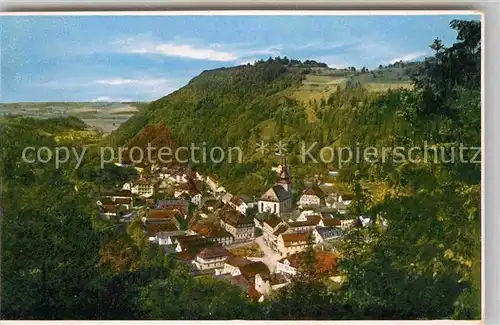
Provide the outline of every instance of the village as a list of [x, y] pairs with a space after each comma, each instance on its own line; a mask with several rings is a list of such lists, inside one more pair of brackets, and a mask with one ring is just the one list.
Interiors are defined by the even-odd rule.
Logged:
[[[361, 217], [350, 217], [347, 208], [353, 200], [353, 194], [339, 192], [332, 184], [313, 182], [303, 190], [298, 201], [293, 203], [291, 183], [291, 168], [283, 158], [281, 164], [269, 171], [276, 174], [276, 183], [259, 197], [253, 198], [240, 194], [228, 193], [216, 175], [203, 176], [191, 167], [175, 165], [169, 167], [139, 164], [132, 165], [138, 172], [140, 178], [124, 183], [121, 189], [105, 193], [97, 202], [101, 217], [128, 223], [140, 219], [145, 234], [150, 242], [160, 246], [167, 255], [188, 265], [193, 276], [212, 276], [227, 280], [245, 291], [250, 298], [260, 302], [265, 300], [271, 293], [289, 284], [296, 273], [301, 262], [301, 253], [312, 243], [316, 251], [316, 272], [323, 275], [334, 285], [340, 286], [344, 276], [339, 272], [337, 247], [347, 228], [355, 225], [366, 226], [371, 220]], [[158, 194], [169, 199], [154, 199]]]

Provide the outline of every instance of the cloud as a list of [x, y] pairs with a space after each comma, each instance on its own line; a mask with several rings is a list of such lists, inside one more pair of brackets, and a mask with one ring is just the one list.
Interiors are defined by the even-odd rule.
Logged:
[[89, 101], [117, 102], [122, 101], [145, 100], [152, 100], [169, 94], [182, 86], [187, 81], [179, 78], [160, 78], [156, 77], [142, 78], [130, 78], [111, 76], [110, 77], [90, 78], [57, 79], [38, 84], [37, 86], [46, 87], [60, 91], [87, 94], [88, 98], [94, 98]]
[[401, 61], [406, 62], [415, 60], [420, 58], [426, 55], [428, 53], [424, 52], [411, 52], [413, 53], [408, 53], [398, 57], [390, 60], [388, 63], [393, 63]]
[[112, 86], [123, 86], [127, 85], [136, 86], [141, 86], [156, 87], [168, 85], [172, 82], [168, 79], [136, 79], [114, 78], [109, 79], [99, 79], [94, 81], [95, 84], [105, 85]]
[[112, 52], [124, 53], [184, 58], [196, 60], [204, 60], [222, 62], [232, 62], [259, 55], [278, 55], [282, 49], [280, 45], [262, 47], [250, 44], [239, 43], [227, 44], [216, 43], [210, 44], [200, 44], [200, 42], [193, 40], [183, 40], [177, 37], [172, 40], [165, 41], [160, 40], [149, 34], [142, 34], [118, 39], [111, 43]]
[[106, 96], [102, 96], [89, 100], [91, 102], [129, 102], [133, 101], [133, 100], [126, 98], [117, 98]]

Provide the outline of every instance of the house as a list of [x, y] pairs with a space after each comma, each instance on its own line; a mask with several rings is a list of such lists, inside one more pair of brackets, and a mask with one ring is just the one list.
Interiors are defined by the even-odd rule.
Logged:
[[278, 235], [286, 231], [288, 228], [285, 222], [275, 215], [272, 215], [265, 219], [261, 222], [262, 226], [263, 239], [271, 248], [276, 249], [276, 241]]
[[280, 214], [290, 211], [292, 208], [292, 197], [291, 192], [285, 190], [283, 186], [279, 185], [275, 185], [269, 189], [262, 195], [258, 201], [258, 212], [261, 213], [268, 212], [280, 215]]
[[227, 231], [220, 227], [212, 225], [206, 225], [198, 223], [193, 223], [195, 224], [190, 225], [190, 233], [199, 235], [203, 237], [208, 238], [224, 246], [232, 244], [235, 238]]
[[252, 284], [256, 283], [255, 282], [255, 276], [258, 274], [262, 274], [260, 275], [266, 276], [270, 275], [270, 272], [268, 268], [263, 262], [259, 261], [255, 262], [254, 262], [243, 265], [239, 267], [238, 268], [239, 271], [232, 272], [236, 275], [242, 275], [248, 281]]
[[229, 274], [232, 276], [237, 276], [241, 274], [239, 270], [240, 267], [248, 264], [252, 263], [251, 261], [245, 258], [234, 255], [231, 254], [226, 260], [224, 266], [223, 270], [219, 273], [224, 274]]
[[342, 231], [340, 228], [336, 227], [317, 227], [312, 231], [315, 241], [316, 244], [321, 243], [327, 240], [332, 239], [338, 238], [342, 236]]
[[156, 208], [159, 209], [165, 210], [172, 209], [176, 209], [180, 211], [184, 219], [185, 217], [186, 219], [189, 213], [190, 200], [178, 199], [173, 199], [169, 200], [159, 200], [156, 205]]
[[120, 205], [112, 204], [102, 204], [102, 202], [98, 201], [100, 215], [108, 218], [115, 217], [117, 216], [119, 211], [121, 208], [121, 206]]
[[342, 214], [346, 214], [346, 206], [344, 202], [338, 202], [338, 201], [333, 203], [332, 208], [336, 210], [337, 213]]
[[264, 296], [264, 298], [259, 298], [260, 302], [264, 300], [266, 296], [269, 296], [273, 292], [289, 284], [289, 282], [283, 274], [279, 273], [272, 274], [256, 274], [255, 279], [255, 290]]
[[229, 193], [225, 193], [220, 199], [224, 204], [228, 204], [231, 200], [233, 197], [233, 195]]
[[144, 224], [164, 224], [169, 223], [175, 226], [176, 230], [180, 230], [180, 224], [179, 219], [181, 219], [182, 215], [180, 211], [176, 209], [162, 210], [153, 209], [149, 209], [143, 217], [142, 220]]
[[298, 205], [301, 207], [320, 207], [325, 205], [325, 195], [323, 191], [316, 185], [313, 186], [308, 188], [304, 190], [299, 200]]
[[[323, 274], [328, 275], [337, 273], [338, 262], [338, 258], [337, 254], [330, 252], [318, 251], [317, 249], [316, 254], [316, 274]], [[304, 254], [296, 253], [289, 256], [283, 258], [277, 261], [276, 268], [276, 273], [280, 273], [286, 276], [291, 277], [296, 275], [298, 269]]]
[[154, 194], [154, 184], [150, 181], [145, 178], [146, 177], [141, 176], [137, 181], [132, 182], [128, 182], [124, 184], [122, 189], [131, 191], [132, 194], [136, 194], [141, 197], [147, 198], [153, 196]]
[[130, 192], [132, 191], [126, 190], [119, 190], [121, 191], [105, 192], [103, 194], [103, 199], [108, 199], [115, 204], [126, 206], [126, 209], [129, 209], [133, 207], [133, 202], [135, 197], [136, 196]]
[[338, 198], [338, 202], [340, 202], [347, 206], [351, 203], [354, 198], [354, 195], [345, 193], [343, 194], [339, 194]]
[[176, 240], [177, 244], [176, 245], [176, 252], [194, 252], [195, 254], [205, 248], [212, 247], [218, 247], [219, 245], [208, 238], [204, 238], [199, 236], [184, 236], [182, 237], [177, 237]]
[[300, 233], [281, 233], [277, 239], [277, 249], [278, 253], [282, 256], [287, 256], [299, 252], [303, 250], [307, 247], [307, 243], [309, 232], [304, 232]]
[[227, 231], [233, 236], [235, 241], [241, 241], [253, 239], [255, 235], [255, 225], [253, 219], [242, 214], [238, 211], [232, 209], [223, 211], [220, 216], [220, 221], [221, 227]]
[[334, 218], [330, 219], [321, 219], [318, 224], [319, 227], [342, 227], [342, 220], [341, 220], [337, 218]]
[[240, 213], [245, 215], [248, 208], [252, 207], [253, 205], [247, 197], [243, 196], [233, 196], [229, 202], [227, 203], [230, 205], [235, 209], [240, 212]]
[[305, 208], [300, 214], [299, 217], [297, 217], [296, 221], [306, 221], [308, 216], [312, 215], [316, 215], [317, 213], [314, 208], [308, 207], [309, 208]]
[[321, 220], [321, 216], [317, 215], [309, 215], [305, 221], [300, 221], [288, 222], [287, 224], [290, 232], [302, 232], [312, 230], [318, 225]]
[[220, 269], [224, 269], [224, 264], [230, 253], [225, 248], [221, 247], [208, 247], [210, 248], [205, 248], [198, 253], [195, 258], [194, 264], [198, 270], [202, 271], [211, 270]]
[[172, 222], [168, 221], [170, 222], [158, 223], [155, 222], [151, 223], [147, 223], [146, 226], [146, 230], [147, 236], [149, 241], [153, 242], [157, 242], [158, 240], [158, 233], [163, 232], [171, 232], [175, 233], [179, 232], [178, 223]]
[[214, 207], [216, 206], [219, 201], [217, 199], [213, 198], [206, 198], [202, 199], [201, 207], [204, 211], [209, 212], [210, 212], [214, 211]]
[[217, 176], [215, 175], [208, 175], [206, 179], [206, 183], [212, 192], [216, 192], [220, 185], [219, 184], [219, 180]]
[[186, 232], [186, 231], [177, 230], [174, 230], [170, 231], [160, 231], [156, 233], [155, 240], [153, 240], [159, 244], [157, 245], [164, 246], [173, 245], [174, 243], [175, 237], [178, 237], [185, 236]]

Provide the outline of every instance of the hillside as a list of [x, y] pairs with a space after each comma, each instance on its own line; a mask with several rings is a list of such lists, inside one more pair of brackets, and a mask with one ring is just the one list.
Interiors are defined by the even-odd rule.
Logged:
[[[336, 163], [298, 166], [300, 155], [300, 142], [305, 141], [310, 145], [318, 140], [322, 145], [352, 145], [363, 136], [359, 128], [351, 125], [360, 121], [352, 119], [353, 115], [363, 114], [372, 126], [366, 125], [367, 131], [379, 129], [377, 119], [369, 116], [376, 113], [377, 99], [388, 90], [410, 88], [407, 65], [385, 67], [372, 71], [354, 71], [350, 69], [331, 69], [320, 63], [288, 62], [278, 58], [249, 65], [205, 71], [182, 88], [169, 95], [151, 103], [148, 107], [133, 116], [108, 137], [108, 142], [118, 146], [128, 146], [130, 142], [145, 126], [164, 122], [172, 131], [174, 141], [180, 145], [203, 144], [209, 149], [215, 146], [226, 148], [237, 146], [243, 150], [243, 164], [199, 164], [199, 168], [208, 172], [216, 172], [227, 182], [230, 189], [242, 191], [255, 196], [268, 185], [269, 169], [277, 163], [279, 158], [271, 153], [263, 156], [255, 151], [257, 143], [263, 141], [274, 144], [281, 140], [290, 145], [288, 154], [294, 171], [296, 186], [301, 187], [302, 177], [313, 172], [325, 172], [332, 168], [337, 168]], [[384, 133], [388, 133], [395, 127], [392, 115], [387, 111], [384, 115], [387, 119]], [[372, 139], [372, 134], [365, 134], [365, 140]], [[272, 144], [269, 148], [274, 151]]]

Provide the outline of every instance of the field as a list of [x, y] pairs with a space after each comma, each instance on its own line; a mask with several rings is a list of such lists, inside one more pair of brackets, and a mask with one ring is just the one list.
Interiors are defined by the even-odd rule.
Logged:
[[9, 115], [21, 115], [26, 117], [41, 118], [45, 118], [69, 116], [74, 116], [80, 119], [91, 127], [104, 133], [109, 133], [117, 128], [125, 121], [139, 110], [143, 103], [99, 103], [89, 102], [69, 103], [59, 102], [57, 103], [0, 103], [0, 116]]

